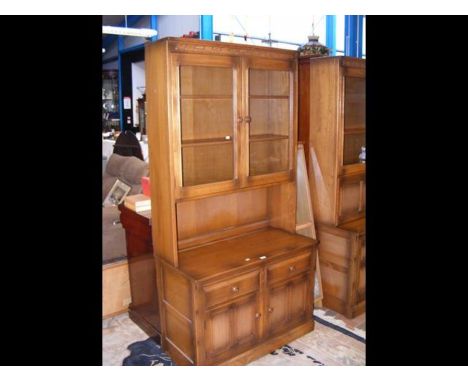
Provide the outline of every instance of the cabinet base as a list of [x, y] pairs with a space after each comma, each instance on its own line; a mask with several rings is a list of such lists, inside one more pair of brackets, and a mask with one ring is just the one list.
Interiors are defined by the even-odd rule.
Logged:
[[161, 335], [159, 331], [152, 325], [141, 315], [136, 311], [131, 309], [131, 307], [130, 307], [128, 312], [129, 316], [130, 319], [137, 325], [150, 337], [159, 345], [161, 345]]
[[267, 354], [292, 341], [297, 339], [313, 330], [315, 325], [314, 321], [311, 320], [287, 332], [277, 336], [262, 343], [253, 348], [230, 359], [219, 364], [221, 366], [227, 366], [244, 365], [253, 361]]

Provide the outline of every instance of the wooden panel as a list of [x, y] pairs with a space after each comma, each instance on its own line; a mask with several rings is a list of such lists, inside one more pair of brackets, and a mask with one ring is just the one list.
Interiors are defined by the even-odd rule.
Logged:
[[284, 261], [276, 263], [267, 267], [267, 282], [270, 284], [276, 282], [280, 280], [286, 279], [291, 277], [302, 272], [311, 271], [312, 268], [311, 263], [311, 253], [305, 253]]
[[358, 259], [359, 268], [358, 270], [357, 293], [357, 298], [356, 300], [358, 303], [365, 300], [366, 282], [366, 246], [365, 235], [360, 241], [361, 248]]
[[288, 301], [289, 293], [287, 283], [275, 287], [268, 290], [268, 295], [266, 313], [267, 327], [266, 331], [268, 336], [278, 332], [283, 331], [288, 319]]
[[207, 95], [232, 96], [233, 92], [233, 76], [231, 68], [200, 66], [196, 66], [182, 65], [180, 68], [180, 77], [181, 95]]
[[309, 101], [308, 105], [301, 103], [301, 111], [308, 107], [310, 119], [308, 124], [303, 123], [300, 128], [308, 128], [310, 141], [309, 176], [313, 207], [316, 221], [331, 223], [335, 223], [335, 207], [337, 180], [337, 157], [338, 133], [341, 111], [340, 107], [341, 98], [340, 91], [341, 80], [338, 60], [320, 60], [310, 60], [309, 75], [302, 77], [310, 83], [301, 86], [304, 92], [309, 92], [308, 97]]
[[289, 321], [295, 323], [295, 322], [304, 321], [307, 316], [309, 306], [310, 302], [313, 298], [311, 295], [310, 284], [310, 278], [309, 273], [300, 278], [296, 279], [292, 281], [289, 287]]
[[310, 126], [310, 70], [309, 71], [310, 66], [308, 62], [301, 61], [299, 64], [298, 79], [298, 92], [299, 96], [298, 103], [298, 143], [303, 143], [306, 165], [308, 170], [310, 167], [310, 140], [309, 136]]
[[145, 49], [145, 60], [147, 67], [146, 73], [147, 121], [151, 186], [152, 215], [157, 217], [152, 223], [153, 243], [158, 243], [154, 250], [156, 255], [161, 257], [177, 267], [176, 213], [174, 200], [175, 196], [173, 185], [175, 177], [173, 159], [173, 151], [172, 129], [173, 123], [171, 106], [168, 91], [171, 80], [168, 75], [167, 50], [166, 42], [147, 45]]
[[179, 312], [190, 320], [192, 318], [191, 295], [191, 286], [189, 280], [174, 270], [167, 266], [163, 267], [163, 299]]
[[208, 307], [231, 300], [238, 297], [255, 291], [259, 289], [259, 272], [255, 271], [238, 277], [230, 278], [224, 281], [206, 285], [203, 288], [205, 293], [206, 305]]
[[118, 263], [103, 266], [103, 317], [106, 318], [127, 311], [129, 303], [131, 302], [128, 267], [127, 261], [123, 261]]
[[233, 330], [231, 323], [231, 317], [233, 313], [233, 307], [229, 305], [220, 309], [208, 312], [205, 319], [206, 321], [205, 338], [206, 358], [210, 359], [215, 357], [219, 353], [228, 350], [232, 342]]
[[340, 187], [338, 209], [338, 223], [341, 224], [347, 221], [357, 219], [364, 216], [365, 210], [365, 193], [366, 185], [364, 180], [359, 177], [354, 177], [349, 179], [343, 178], [340, 182]]
[[189, 140], [201, 140], [213, 138], [223, 139], [228, 136], [233, 139], [234, 120], [233, 111], [233, 102], [232, 97], [227, 99], [181, 99], [181, 122], [182, 144]]
[[268, 188], [268, 204], [270, 220], [270, 226], [278, 228], [291, 232], [295, 232], [296, 206], [296, 186], [294, 182], [289, 182]]
[[177, 313], [170, 309], [165, 309], [166, 319], [166, 339], [168, 340], [185, 354], [190, 360], [194, 360], [194, 352], [191, 325], [189, 322], [182, 318]]
[[258, 339], [258, 294], [254, 293], [236, 301], [236, 302], [217, 309], [211, 310], [206, 313], [206, 357], [209, 363], [220, 362], [233, 356], [246, 349]]
[[181, 202], [177, 203], [178, 236], [179, 241], [193, 237], [200, 236], [211, 232], [224, 231], [230, 227], [236, 227], [268, 219], [267, 189], [254, 189], [256, 190], [241, 191], [223, 195], [189, 201]]

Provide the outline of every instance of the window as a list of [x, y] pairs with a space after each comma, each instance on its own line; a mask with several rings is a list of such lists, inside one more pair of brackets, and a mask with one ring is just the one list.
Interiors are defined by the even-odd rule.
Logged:
[[214, 15], [213, 20], [213, 33], [216, 39], [222, 41], [275, 47], [295, 50], [308, 41], [308, 36], [313, 33], [319, 36], [319, 41], [324, 45], [326, 40], [326, 15], [309, 15], [288, 16], [278, 16], [280, 15], [266, 16]]

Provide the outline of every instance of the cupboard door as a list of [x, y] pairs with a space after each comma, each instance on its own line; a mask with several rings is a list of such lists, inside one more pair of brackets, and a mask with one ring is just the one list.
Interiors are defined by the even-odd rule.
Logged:
[[294, 167], [293, 158], [293, 151], [294, 139], [293, 128], [294, 122], [295, 70], [295, 63], [288, 61], [283, 61], [255, 58], [249, 58], [246, 63], [245, 112], [244, 122], [246, 127], [248, 158], [247, 172], [250, 183], [261, 183], [275, 181], [287, 180], [291, 174]]
[[359, 163], [359, 155], [361, 151], [361, 147], [365, 147], [366, 143], [365, 136], [365, 78], [358, 77], [344, 76], [344, 131], [343, 154], [343, 165]]
[[260, 317], [258, 292], [250, 295], [218, 308], [206, 311], [205, 316], [205, 356], [208, 363], [219, 361], [242, 351], [255, 342], [256, 342], [259, 336], [259, 321]]
[[268, 293], [266, 311], [266, 333], [269, 336], [279, 333], [296, 324], [312, 318], [312, 304], [313, 296], [311, 278], [311, 273], [307, 273], [300, 276], [280, 284], [271, 288]]
[[175, 55], [173, 57], [173, 76], [174, 90], [173, 105], [175, 124], [178, 128], [177, 141], [176, 169], [180, 196], [188, 196], [233, 189], [238, 176], [238, 136], [237, 132], [239, 99], [240, 95], [240, 83], [238, 79], [239, 69], [239, 59], [234, 57], [198, 55]]

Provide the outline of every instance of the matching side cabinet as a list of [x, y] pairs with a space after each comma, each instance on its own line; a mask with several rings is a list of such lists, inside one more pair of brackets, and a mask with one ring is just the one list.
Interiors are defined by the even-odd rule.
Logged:
[[[366, 172], [365, 163], [360, 163], [359, 155], [365, 144], [365, 60], [351, 57], [323, 57], [321, 58], [300, 58], [299, 63], [299, 138], [304, 144], [315, 220], [318, 224], [318, 237], [321, 242], [319, 250], [325, 306], [351, 317], [365, 310], [364, 286], [359, 288], [356, 283], [364, 281], [358, 281], [353, 271], [362, 265], [350, 266], [365, 248]], [[349, 237], [346, 248], [333, 250], [325, 249], [329, 242], [341, 242], [343, 235]], [[359, 233], [349, 228], [349, 224], [359, 224]], [[335, 250], [336, 258], [329, 257]], [[331, 239], [329, 235], [334, 235], [335, 239]], [[365, 274], [365, 262], [362, 268]]]

